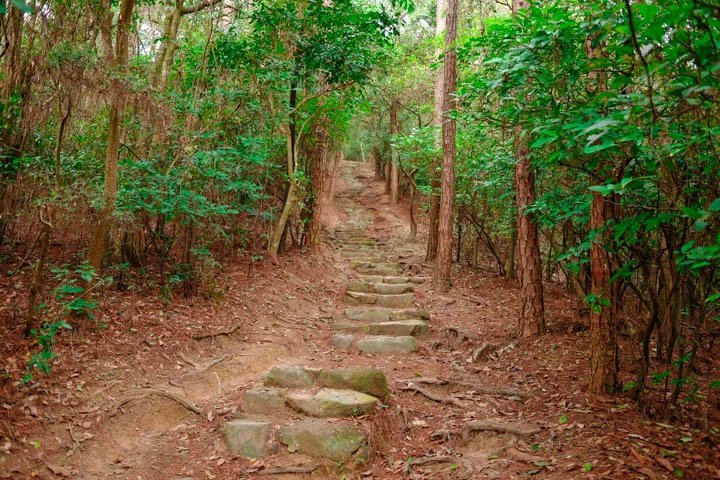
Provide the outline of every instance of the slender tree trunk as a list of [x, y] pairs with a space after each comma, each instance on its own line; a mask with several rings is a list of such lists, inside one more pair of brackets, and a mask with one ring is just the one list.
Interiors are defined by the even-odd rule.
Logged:
[[[399, 177], [400, 175], [397, 155], [398, 155], [395, 149], [391, 149], [391, 167], [390, 194], [392, 203], [396, 205], [399, 201]], [[393, 137], [399, 133], [398, 124], [398, 117], [399, 103], [397, 98], [393, 98], [391, 105], [390, 116], [390, 133]]]
[[52, 227], [48, 219], [43, 219], [43, 211], [47, 211], [47, 207], [43, 206], [40, 211], [40, 220], [42, 227], [42, 237], [39, 257], [33, 275], [33, 279], [28, 298], [25, 327], [24, 332], [24, 337], [29, 338], [34, 327], [34, 323], [37, 301], [38, 296], [43, 284], [43, 273], [48, 253], [50, 239]]
[[314, 249], [318, 252], [320, 244], [321, 228], [321, 220], [323, 200], [323, 193], [325, 181], [328, 152], [328, 134], [326, 126], [322, 124], [318, 124], [315, 128], [315, 141], [312, 153], [312, 176], [311, 180], [312, 196], [312, 212], [309, 224], [309, 240]]
[[535, 201], [535, 178], [529, 157], [529, 149], [526, 141], [522, 136], [518, 127], [515, 143], [515, 154], [518, 161], [515, 168], [516, 182], [517, 222], [517, 241], [521, 294], [521, 311], [518, 328], [520, 335], [524, 337], [545, 333], [542, 275], [542, 266], [540, 254], [538, 229], [531, 215], [524, 211]]
[[[521, 125], [515, 127], [514, 153], [516, 161], [515, 174], [517, 214], [517, 244], [518, 268], [521, 290], [521, 310], [518, 325], [518, 334], [524, 337], [545, 333], [544, 307], [542, 277], [542, 265], [540, 253], [538, 229], [531, 216], [525, 211], [536, 200], [535, 179], [529, 154], [529, 147]], [[512, 7], [513, 17], [518, 14], [520, 10], [528, 8], [528, 2], [524, 0], [513, 0]]]
[[[426, 261], [433, 261], [437, 258], [438, 240], [438, 229], [440, 202], [440, 160], [436, 155], [433, 159], [431, 167], [431, 183], [430, 206], [428, 240], [426, 254]], [[439, 68], [436, 73], [434, 88], [434, 102], [435, 106], [433, 118], [433, 124], [436, 130], [436, 147], [440, 148], [442, 145], [442, 138], [439, 132], [443, 122], [443, 106], [444, 92], [443, 88], [444, 68]], [[447, 6], [447, 0], [437, 0], [436, 21], [436, 38], [440, 39], [445, 30], [445, 18]], [[436, 57], [439, 58], [443, 51], [441, 42], [436, 49]]]
[[[591, 281], [591, 293], [596, 297], [596, 303], [590, 311], [591, 363], [590, 390], [594, 393], [611, 393], [616, 391], [618, 366], [617, 317], [617, 294], [612, 290], [617, 288], [617, 282], [611, 284], [612, 273], [612, 260], [610, 254], [603, 244], [603, 239], [608, 239], [612, 233], [606, 227], [603, 232], [598, 234], [590, 249]], [[613, 216], [613, 201], [612, 196], [604, 197], [598, 192], [593, 192], [590, 216], [590, 230], [602, 229]]]
[[295, 152], [295, 148], [293, 136], [293, 129], [288, 126], [286, 133], [286, 137], [288, 164], [289, 187], [281, 214], [272, 236], [268, 251], [273, 261], [277, 264], [277, 256], [288, 219], [297, 206], [299, 198], [298, 193], [298, 187], [295, 171], [295, 162], [294, 158]]
[[455, 107], [454, 96], [457, 80], [457, 54], [455, 44], [457, 37], [458, 7], [458, 0], [448, 0], [448, 8], [445, 41], [446, 53], [444, 59], [444, 77], [443, 81], [444, 99], [443, 103], [445, 116], [442, 126], [443, 156], [442, 169], [441, 192], [438, 229], [438, 245], [434, 279], [435, 288], [441, 291], [449, 291], [451, 284], [451, 275], [454, 205], [455, 188], [454, 183], [456, 147], [456, 125], [452, 111]]
[[506, 281], [512, 280], [515, 276], [515, 260], [517, 240], [517, 217], [515, 217], [512, 222], [511, 228], [512, 228], [510, 240], [507, 251], [504, 268], [505, 273], [504, 277]]
[[[104, 204], [97, 220], [88, 252], [88, 262], [96, 271], [100, 270], [103, 259], [106, 253], [110, 228], [117, 201], [120, 134], [120, 126], [122, 114], [124, 107], [124, 95], [123, 88], [119, 75], [114, 75], [110, 88], [111, 93], [109, 123], [104, 176]], [[134, 0], [122, 0], [117, 28], [114, 58], [107, 58], [106, 61], [118, 74], [124, 71], [128, 60], [129, 38], [129, 28], [132, 18], [132, 12], [135, 4]]]

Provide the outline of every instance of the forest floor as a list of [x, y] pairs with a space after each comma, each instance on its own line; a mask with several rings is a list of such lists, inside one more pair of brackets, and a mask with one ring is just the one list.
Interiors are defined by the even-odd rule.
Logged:
[[[331, 322], [342, 320], [350, 267], [331, 241], [333, 230], [348, 221], [344, 210], [331, 201], [324, 211], [325, 238], [318, 254], [306, 250], [283, 256], [278, 266], [263, 261], [250, 270], [246, 264], [229, 265], [216, 277], [217, 299], [174, 297], [167, 309], [159, 299], [123, 292], [102, 301], [104, 329], [80, 328], [63, 335], [56, 348], [60, 356], [48, 378], [39, 374], [34, 390], [0, 378], [0, 478], [174, 479], [299, 478], [518, 478], [523, 477], [600, 479], [720, 478], [720, 436], [711, 427], [719, 427], [718, 399], [709, 399], [696, 413], [704, 416], [708, 429], [696, 430], [696, 424], [666, 423], [642, 416], [627, 395], [599, 396], [588, 394], [588, 332], [576, 318], [574, 306], [565, 291], [548, 284], [546, 296], [549, 334], [521, 341], [514, 337], [519, 301], [517, 285], [484, 268], [455, 267], [455, 287], [448, 293], [436, 294], [428, 282], [415, 287], [415, 305], [430, 312], [430, 332], [420, 339], [420, 351], [411, 355], [369, 356], [354, 349], [343, 351], [330, 347]], [[223, 424], [238, 413], [243, 392], [260, 382], [273, 365], [286, 363], [318, 367], [375, 366], [385, 371], [391, 396], [381, 414], [352, 420], [367, 433], [373, 454], [368, 464], [318, 469], [311, 473], [270, 475], [274, 467], [290, 465], [284, 452], [250, 461], [230, 453], [223, 440]], [[391, 204], [368, 164], [350, 164], [364, 190], [354, 199], [373, 216], [366, 235], [385, 243], [384, 253], [404, 265], [406, 275], [430, 276], [432, 267], [424, 263], [424, 225], [415, 240], [409, 237], [408, 208]], [[19, 327], [10, 330], [13, 304], [27, 293], [26, 280], [2, 278], [0, 363], [8, 378], [19, 378], [28, 358]], [[528, 434], [487, 430], [462, 438], [462, 428], [477, 420], [490, 420], [502, 426], [533, 430]], [[407, 388], [419, 377], [448, 381], [444, 384], [421, 384], [438, 402]], [[348, 188], [345, 178], [336, 178], [333, 189], [340, 194]], [[527, 393], [527, 398], [492, 389], [507, 387]], [[451, 457], [433, 465], [426, 457]], [[303, 457], [305, 466], [319, 461]], [[486, 354], [472, 358], [485, 345]]]

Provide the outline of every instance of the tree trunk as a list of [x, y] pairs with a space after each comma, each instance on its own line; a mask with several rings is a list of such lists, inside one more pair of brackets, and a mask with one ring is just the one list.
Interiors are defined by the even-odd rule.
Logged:
[[443, 152], [441, 190], [438, 230], [438, 242], [437, 257], [434, 275], [434, 282], [435, 288], [442, 292], [450, 289], [451, 283], [451, 275], [454, 205], [454, 199], [455, 193], [454, 182], [456, 147], [456, 126], [454, 117], [451, 113], [455, 107], [453, 95], [456, 89], [457, 75], [457, 54], [455, 44], [457, 36], [458, 8], [458, 0], [448, 0], [448, 7], [445, 41], [446, 53], [444, 58], [443, 101], [445, 116], [442, 126], [442, 134]]
[[512, 228], [510, 240], [507, 251], [506, 256], [504, 268], [505, 273], [504, 277], [505, 281], [511, 281], [515, 276], [515, 260], [517, 240], [517, 216], [512, 222], [511, 228]]
[[[433, 261], [437, 258], [438, 238], [438, 227], [440, 203], [440, 176], [439, 172], [440, 162], [437, 156], [435, 156], [431, 165], [430, 180], [431, 189], [430, 200], [429, 228], [426, 255], [426, 261]], [[436, 130], [436, 147], [440, 148], [442, 144], [442, 140], [438, 131], [441, 128], [443, 120], [443, 106], [444, 92], [443, 88], [444, 68], [439, 68], [436, 73], [434, 88], [434, 101], [435, 107], [433, 117], [433, 124]], [[445, 19], [447, 4], [447, 0], [437, 0], [436, 19], [436, 37], [439, 39], [445, 30]], [[440, 42], [436, 50], [436, 57], [439, 58], [443, 51], [443, 49]]]
[[[515, 173], [516, 189], [517, 221], [517, 243], [518, 271], [521, 289], [521, 309], [518, 327], [518, 334], [524, 337], [545, 333], [544, 309], [542, 276], [542, 265], [539, 246], [539, 238], [537, 226], [526, 210], [535, 200], [536, 196], [535, 185], [535, 176], [532, 168], [527, 140], [523, 134], [521, 124], [515, 127], [514, 153], [516, 161]], [[524, 0], [512, 0], [512, 13], [515, 18], [520, 10], [528, 8], [528, 2]]]
[[42, 227], [42, 235], [40, 252], [33, 276], [33, 281], [30, 290], [28, 299], [24, 337], [29, 338], [34, 327], [34, 321], [36, 309], [37, 297], [42, 288], [44, 266], [46, 262], [48, 251], [51, 232], [51, 224], [43, 218], [43, 211], [47, 208], [43, 206], [40, 211], [40, 220]]
[[104, 204], [99, 214], [93, 233], [88, 253], [88, 261], [90, 266], [99, 271], [102, 265], [102, 261], [107, 251], [108, 237], [117, 200], [120, 135], [120, 126], [124, 105], [124, 94], [120, 76], [126, 67], [128, 59], [129, 37], [129, 28], [132, 17], [132, 12], [135, 4], [135, 0], [122, 0], [117, 28], [115, 50], [113, 57], [105, 60], [110, 64], [111, 70], [116, 70], [111, 83], [110, 89], [111, 93], [108, 136], [106, 152], [104, 176]]
[[[595, 297], [595, 302], [590, 311], [591, 363], [590, 391], [594, 393], [611, 393], [616, 391], [618, 366], [617, 317], [617, 283], [611, 284], [612, 273], [612, 259], [601, 240], [610, 238], [611, 230], [607, 228], [601, 233], [597, 233], [590, 250], [591, 280], [591, 292]], [[593, 192], [590, 216], [590, 229], [596, 231], [606, 226], [607, 221], [612, 218], [613, 201], [612, 196], [604, 197], [598, 192]]]
[[515, 169], [516, 181], [517, 221], [517, 241], [521, 295], [521, 310], [518, 328], [519, 334], [524, 337], [545, 333], [542, 275], [542, 266], [540, 254], [538, 229], [531, 216], [524, 211], [535, 201], [535, 178], [529, 156], [529, 150], [526, 139], [521, 135], [520, 128], [516, 128], [515, 151], [517, 162]]
[[326, 169], [328, 154], [328, 134], [326, 126], [322, 124], [318, 124], [315, 128], [315, 141], [312, 153], [311, 186], [312, 190], [311, 207], [311, 216], [309, 224], [309, 241], [318, 254], [320, 244], [321, 228], [321, 219], [323, 199], [323, 195], [326, 173]]
[[[391, 151], [391, 167], [390, 194], [392, 203], [396, 205], [399, 201], [399, 167], [398, 163], [399, 161], [397, 152], [393, 148]], [[398, 124], [398, 117], [399, 103], [397, 98], [393, 98], [391, 105], [390, 116], [390, 133], [393, 137], [399, 133]]]
[[286, 133], [286, 140], [287, 148], [289, 185], [288, 190], [281, 215], [275, 228], [269, 247], [268, 252], [273, 262], [277, 263], [277, 256], [283, 235], [288, 219], [297, 206], [299, 200], [297, 179], [295, 173], [295, 148], [293, 136], [293, 129], [288, 126]]

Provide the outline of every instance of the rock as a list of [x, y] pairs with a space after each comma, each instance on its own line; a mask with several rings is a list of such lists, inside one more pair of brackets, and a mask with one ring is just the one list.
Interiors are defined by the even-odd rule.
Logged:
[[386, 276], [384, 277], [383, 278], [383, 283], [392, 284], [404, 284], [409, 282], [410, 281], [409, 277], [399, 276]]
[[358, 341], [356, 345], [358, 349], [366, 353], [372, 354], [389, 353], [410, 353], [418, 351], [418, 343], [414, 336], [372, 336]]
[[385, 322], [381, 322], [367, 325], [362, 327], [362, 330], [371, 335], [400, 336], [419, 336], [425, 333], [429, 326], [421, 320], [412, 319], [414, 320], [401, 320]]
[[264, 421], [234, 420], [225, 424], [224, 429], [225, 439], [229, 449], [232, 453], [249, 458], [259, 458], [266, 454], [274, 453], [276, 448], [274, 440], [271, 434], [272, 423]]
[[290, 452], [295, 452], [314, 457], [328, 458], [336, 462], [343, 462], [349, 459], [356, 452], [367, 445], [367, 439], [365, 435], [350, 424], [340, 423], [330, 423], [324, 420], [311, 419], [283, 427], [280, 431], [280, 440], [282, 444], [287, 445]]
[[267, 387], [258, 387], [245, 391], [243, 397], [242, 410], [247, 413], [256, 414], [270, 414], [284, 409], [285, 403], [285, 391], [279, 388]]
[[414, 290], [414, 285], [409, 283], [390, 284], [388, 283], [376, 283], [373, 285], [375, 293], [393, 295], [401, 294], [415, 291]]
[[347, 303], [351, 305], [368, 304], [374, 304], [378, 301], [377, 295], [368, 293], [350, 292], [349, 290], [346, 294], [346, 299]]
[[313, 385], [318, 372], [317, 370], [299, 366], [274, 366], [265, 378], [264, 382], [265, 386], [276, 386], [286, 388], [307, 388]]
[[361, 275], [358, 277], [360, 281], [373, 284], [376, 283], [383, 283], [383, 281], [384, 277], [380, 275]]
[[390, 318], [390, 310], [373, 308], [349, 308], [345, 310], [345, 316], [350, 320], [370, 322], [379, 322], [388, 321]]
[[422, 310], [410, 309], [405, 310], [395, 311], [389, 312], [389, 320], [393, 321], [398, 320], [419, 319], [423, 319], [427, 320], [430, 319], [430, 314], [426, 311]]
[[414, 293], [403, 293], [405, 294], [393, 295], [376, 295], [376, 300], [375, 304], [378, 306], [390, 308], [399, 308], [412, 307], [414, 303]]
[[375, 292], [375, 288], [373, 283], [370, 283], [362, 281], [354, 281], [348, 283], [347, 288], [346, 287], [347, 292], [373, 293]]
[[378, 368], [366, 367], [352, 367], [346, 368], [323, 369], [320, 373], [318, 380], [320, 385], [324, 387], [338, 389], [352, 389], [382, 399], [386, 398], [388, 394], [387, 381], [384, 372]]
[[357, 416], [366, 415], [370, 414], [374, 412], [377, 401], [375, 397], [353, 390], [338, 390], [325, 388], [314, 394], [297, 392], [289, 393], [286, 398], [286, 402], [295, 409], [310, 416], [321, 418]]
[[334, 334], [330, 339], [330, 344], [337, 349], [342, 350], [348, 350], [352, 345], [355, 339], [354, 335], [346, 334]]
[[354, 269], [359, 273], [363, 274], [386, 275], [391, 275], [395, 274], [402, 273], [404, 269], [400, 264], [396, 263], [372, 263], [365, 265], [359, 265]]

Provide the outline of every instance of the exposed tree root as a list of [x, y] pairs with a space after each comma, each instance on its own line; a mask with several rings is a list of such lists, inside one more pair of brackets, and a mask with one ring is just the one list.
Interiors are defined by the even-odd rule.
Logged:
[[531, 398], [530, 394], [524, 391], [511, 387], [489, 387], [477, 385], [469, 382], [458, 381], [432, 377], [419, 377], [414, 379], [404, 380], [403, 383], [417, 383], [439, 385], [448, 385], [448, 384], [466, 387], [472, 389], [476, 394], [487, 395], [514, 396], [522, 398]]
[[480, 347], [474, 350], [472, 354], [472, 361], [475, 363], [487, 360], [489, 356], [495, 353], [501, 346], [496, 344], [486, 342]]
[[193, 403], [164, 390], [150, 390], [140, 396], [127, 398], [121, 401], [113, 410], [109, 415], [109, 417], [114, 417], [117, 413], [121, 411], [122, 407], [129, 403], [145, 399], [154, 395], [170, 399], [174, 401], [197, 415], [202, 415], [202, 410]]
[[478, 431], [494, 431], [500, 433], [508, 433], [519, 436], [529, 436], [540, 432], [540, 428], [524, 428], [520, 426], [510, 424], [506, 424], [494, 421], [482, 420], [480, 421], [471, 421], [466, 423], [462, 431], [462, 440], [464, 444], [469, 440], [472, 433]]
[[459, 473], [459, 478], [464, 479], [470, 478], [475, 472], [475, 467], [471, 462], [461, 457], [445, 456], [436, 456], [432, 457], [425, 457], [412, 459], [406, 462], [405, 467], [405, 476], [410, 476], [413, 472], [412, 467], [443, 463], [447, 463], [460, 465], [462, 468]]
[[421, 394], [430, 399], [437, 402], [441, 403], [445, 403], [454, 405], [460, 408], [466, 408], [465, 404], [458, 399], [434, 393], [420, 387], [414, 385], [410, 385], [405, 387], [400, 387], [401, 390], [410, 391], [414, 391]]
[[201, 333], [195, 334], [192, 338], [196, 340], [200, 340], [217, 337], [218, 336], [226, 336], [230, 335], [242, 327], [242, 324], [237, 324], [228, 328], [224, 328], [212, 333]]
[[273, 475], [286, 474], [307, 474], [312, 473], [320, 467], [320, 465], [296, 465], [292, 466], [287, 466], [267, 468], [257, 472], [258, 475], [265, 476]]

